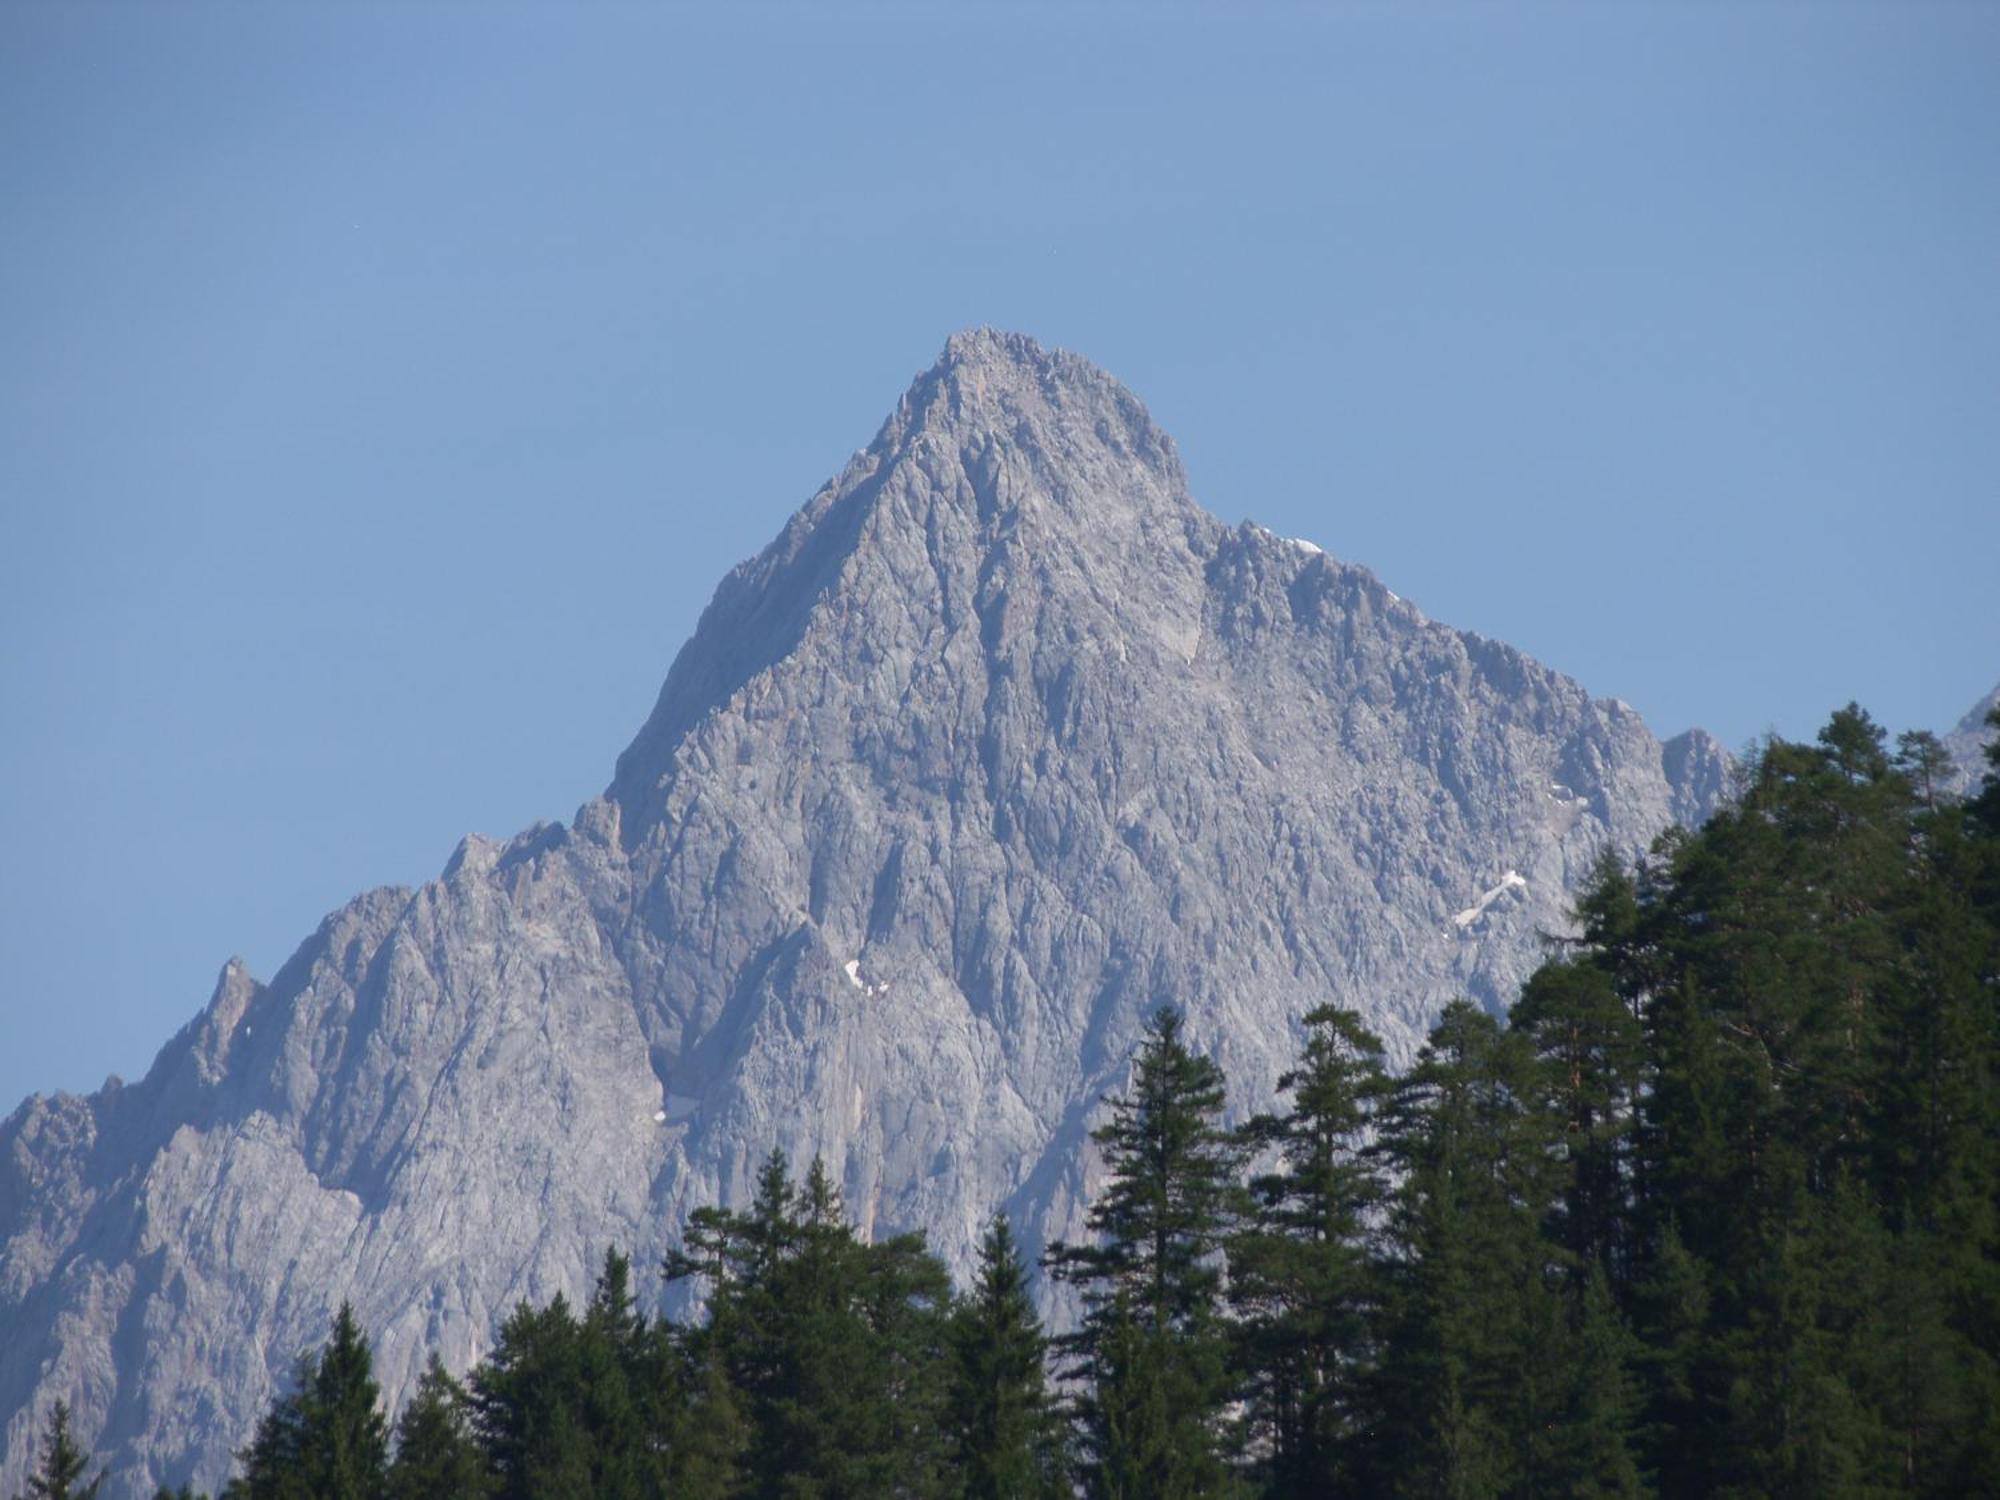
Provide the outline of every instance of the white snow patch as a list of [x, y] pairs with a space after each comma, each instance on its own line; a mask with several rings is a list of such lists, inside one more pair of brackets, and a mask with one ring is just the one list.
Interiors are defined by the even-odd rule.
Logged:
[[1315, 543], [1303, 538], [1288, 538], [1289, 543], [1313, 555], [1323, 555], [1324, 549]]
[[652, 1118], [655, 1123], [662, 1123], [666, 1122], [668, 1115], [664, 1109], [655, 1111]]
[[852, 985], [866, 995], [874, 997], [886, 994], [890, 988], [888, 982], [874, 983], [867, 982], [862, 976], [858, 959], [850, 959], [843, 966], [843, 971]]
[[1489, 906], [1509, 890], [1526, 888], [1527, 881], [1517, 872], [1509, 868], [1504, 874], [1499, 883], [1482, 894], [1474, 905], [1458, 912], [1452, 918], [1455, 925], [1462, 929], [1467, 928], [1482, 916]]

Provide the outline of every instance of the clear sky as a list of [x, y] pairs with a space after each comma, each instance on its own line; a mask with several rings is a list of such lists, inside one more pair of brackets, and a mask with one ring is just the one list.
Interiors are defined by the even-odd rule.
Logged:
[[1514, 642], [1671, 731], [1804, 735], [1851, 697], [1893, 727], [1948, 727], [2000, 672], [2000, 6], [910, 6], [98, 5], [14, 0], [0, 10], [0, 1099], [140, 1073], [237, 952], [266, 978], [326, 912], [366, 886], [433, 876], [465, 830], [503, 835], [597, 793], [715, 583], [844, 462], [955, 327], [990, 321], [1087, 354], [1129, 383], [1178, 438], [1200, 500], [1367, 564], [1435, 617]]

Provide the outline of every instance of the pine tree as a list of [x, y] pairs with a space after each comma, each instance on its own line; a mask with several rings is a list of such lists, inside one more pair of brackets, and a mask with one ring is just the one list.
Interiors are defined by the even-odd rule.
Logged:
[[1899, 745], [1897, 768], [1914, 789], [1911, 874], [1895, 912], [1901, 955], [1896, 984], [1885, 987], [1886, 1008], [1872, 1152], [1874, 1189], [1896, 1240], [1887, 1248], [1886, 1287], [1869, 1311], [1872, 1338], [1861, 1347], [1868, 1369], [1863, 1381], [1887, 1428], [1898, 1474], [1906, 1487], [1933, 1493], [1963, 1492], [1974, 1475], [2000, 1472], [2000, 1010], [1992, 1001], [2000, 985], [2000, 775], [2000, 740], [1988, 747], [1989, 773], [1981, 792], [1961, 805], [1936, 792], [1943, 752], [1928, 735], [1905, 735]]
[[1886, 1142], [1909, 1137], [1885, 1119], [1882, 1106], [1907, 1092], [1893, 1055], [1911, 1042], [1908, 937], [1897, 914], [1909, 896], [1915, 794], [1868, 717], [1852, 706], [1833, 715], [1814, 746], [1771, 741], [1748, 770], [1738, 801], [1671, 853], [1646, 920], [1655, 991], [1645, 1002], [1654, 1081], [1640, 1111], [1645, 1212], [1656, 1224], [1669, 1214], [1708, 1281], [1708, 1323], [1697, 1355], [1679, 1366], [1701, 1382], [1675, 1425], [1656, 1410], [1655, 1429], [1671, 1433], [1657, 1459], [1666, 1474], [1701, 1454], [1703, 1487], [1807, 1488], [1834, 1494], [1873, 1484], [1890, 1463], [1882, 1414], [1858, 1395], [1866, 1361], [1851, 1290], [1869, 1279], [1861, 1263], [1829, 1275], [1828, 1255], [1878, 1260], [1881, 1194], [1901, 1172], [1881, 1166]]
[[670, 1431], [667, 1449], [667, 1482], [665, 1492], [672, 1500], [732, 1500], [746, 1492], [748, 1454], [753, 1434], [718, 1348], [711, 1340], [702, 1346], [689, 1383], [691, 1395]]
[[471, 1374], [469, 1385], [475, 1427], [502, 1500], [532, 1500], [544, 1494], [591, 1495], [593, 1448], [584, 1409], [587, 1399], [582, 1328], [566, 1297], [559, 1292], [542, 1309], [523, 1303], [504, 1321], [492, 1353]]
[[1199, 1372], [1185, 1369], [1185, 1355], [1172, 1331], [1154, 1324], [1121, 1290], [1097, 1310], [1089, 1396], [1080, 1403], [1084, 1443], [1095, 1462], [1085, 1465], [1086, 1493], [1109, 1500], [1144, 1500], [1230, 1493], [1229, 1476], [1220, 1469], [1211, 1425], [1188, 1419], [1187, 1402], [1200, 1397]]
[[380, 1391], [372, 1375], [372, 1353], [349, 1304], [342, 1302], [330, 1340], [321, 1355], [310, 1384], [300, 1451], [307, 1479], [319, 1500], [381, 1500], [386, 1493], [387, 1427], [380, 1405]]
[[1563, 1422], [1569, 1359], [1563, 1296], [1563, 1252], [1541, 1232], [1560, 1190], [1556, 1149], [1561, 1124], [1538, 1105], [1537, 1068], [1525, 1041], [1467, 1002], [1448, 1004], [1414, 1067], [1399, 1083], [1383, 1118], [1379, 1149], [1398, 1177], [1380, 1273], [1384, 1300], [1381, 1361], [1372, 1385], [1373, 1422], [1367, 1457], [1370, 1488], [1384, 1492], [1465, 1496], [1536, 1492], [1550, 1477], [1552, 1436]]
[[1253, 1179], [1254, 1219], [1230, 1246], [1231, 1300], [1240, 1320], [1238, 1347], [1251, 1448], [1264, 1455], [1257, 1468], [1270, 1494], [1331, 1494], [1345, 1486], [1340, 1457], [1355, 1435], [1370, 1348], [1375, 1292], [1368, 1236], [1384, 1191], [1379, 1167], [1365, 1149], [1368, 1129], [1389, 1088], [1381, 1063], [1383, 1046], [1352, 1011], [1322, 1006], [1304, 1017], [1305, 1043], [1298, 1067], [1279, 1078], [1278, 1089], [1292, 1097], [1288, 1114], [1254, 1118], [1242, 1132], [1247, 1147], [1275, 1153], [1274, 1169]]
[[[1666, 837], [1631, 881], [1601, 876], [1580, 906], [1587, 931], [1571, 966], [1601, 976], [1640, 1023], [1641, 1064], [1625, 1110], [1634, 1123], [1605, 1178], [1624, 1195], [1617, 1240], [1577, 1233], [1587, 1135], [1570, 1130], [1575, 1183], [1556, 1223], [1568, 1250], [1604, 1253], [1613, 1291], [1639, 1340], [1646, 1457], [1664, 1492], [1954, 1493], [1990, 1465], [2000, 1325], [1996, 1071], [1995, 983], [2000, 980], [2000, 864], [1986, 863], [1982, 798], [1962, 807], [1943, 794], [1936, 742], [1906, 735], [1893, 758], [1871, 720], [1850, 704], [1808, 746], [1769, 741], [1744, 768], [1733, 800], [1700, 833]], [[1546, 1066], [1560, 1059], [1544, 1038], [1552, 975], [1545, 969], [1516, 1008], [1517, 1025], [1536, 1033]]]
[[1561, 1123], [1566, 1170], [1556, 1231], [1580, 1275], [1589, 1267], [1605, 1267], [1622, 1274], [1632, 1257], [1629, 1244], [1631, 1169], [1628, 1154], [1634, 1107], [1642, 1084], [1642, 1032], [1637, 1016], [1617, 992], [1611, 971], [1587, 958], [1547, 963], [1528, 979], [1509, 1017], [1509, 1028], [1527, 1038], [1541, 1064], [1539, 1104]]
[[1709, 1271], [1687, 1249], [1671, 1217], [1663, 1225], [1643, 1265], [1643, 1276], [1633, 1287], [1630, 1298], [1638, 1343], [1633, 1360], [1643, 1407], [1636, 1432], [1638, 1453], [1650, 1458], [1650, 1469], [1662, 1495], [1691, 1496], [1712, 1493], [1710, 1447], [1689, 1437], [1707, 1431], [1715, 1419], [1708, 1400], [1721, 1383], [1712, 1370], [1708, 1334], [1711, 1297]]
[[303, 1356], [296, 1363], [289, 1387], [276, 1396], [257, 1426], [251, 1443], [236, 1454], [240, 1469], [223, 1490], [223, 1500], [314, 1500], [303, 1457], [309, 1389], [316, 1369], [316, 1358]]
[[504, 1323], [493, 1353], [471, 1375], [469, 1405], [482, 1450], [501, 1496], [572, 1494], [599, 1500], [637, 1500], [663, 1492], [673, 1468], [675, 1443], [685, 1434], [687, 1398], [684, 1358], [668, 1330], [637, 1313], [628, 1257], [610, 1248], [580, 1318], [560, 1293], [540, 1310], [524, 1304]]
[[951, 1442], [951, 1462], [967, 1500], [1029, 1500], [1067, 1495], [1061, 1430], [1044, 1374], [1045, 1341], [1007, 1218], [996, 1214], [981, 1245], [978, 1273], [970, 1293], [954, 1307], [948, 1336], [952, 1363], [947, 1411]]
[[238, 1456], [243, 1471], [224, 1489], [225, 1500], [384, 1500], [387, 1482], [387, 1426], [379, 1406], [380, 1392], [372, 1376], [372, 1353], [349, 1304], [341, 1304], [328, 1345], [316, 1356], [300, 1359], [290, 1389], [273, 1400], [252, 1441]]
[[810, 1500], [894, 1494], [922, 1497], [943, 1492], [942, 1411], [947, 1274], [917, 1235], [901, 1235], [868, 1246], [858, 1242], [823, 1163], [816, 1160], [801, 1187], [792, 1186], [783, 1154], [774, 1152], [761, 1173], [753, 1205], [743, 1213], [704, 1208], [693, 1213], [684, 1245], [667, 1258], [668, 1279], [701, 1277], [709, 1286], [709, 1324], [684, 1339], [691, 1362], [719, 1360], [730, 1396], [739, 1396], [752, 1436], [744, 1454], [748, 1493]]
[[1096, 1243], [1052, 1246], [1045, 1260], [1055, 1277], [1079, 1288], [1084, 1306], [1081, 1327], [1060, 1342], [1070, 1377], [1086, 1382], [1078, 1398], [1088, 1488], [1095, 1495], [1180, 1497], [1230, 1494], [1238, 1488], [1225, 1459], [1224, 1409], [1231, 1396], [1227, 1330], [1223, 1314], [1223, 1250], [1241, 1217], [1241, 1143], [1220, 1125], [1226, 1087], [1218, 1065], [1187, 1050], [1178, 1013], [1164, 1006], [1151, 1018], [1135, 1060], [1131, 1090], [1111, 1100], [1112, 1119], [1092, 1136], [1104, 1153], [1109, 1181], [1086, 1217]]
[[1631, 1500], [1650, 1492], [1635, 1456], [1641, 1396], [1634, 1369], [1639, 1350], [1618, 1311], [1602, 1266], [1596, 1265], [1568, 1300], [1569, 1334], [1562, 1345], [1566, 1349], [1559, 1419], [1545, 1429], [1548, 1443], [1542, 1458], [1543, 1471], [1554, 1480], [1547, 1490], [1580, 1500]]
[[103, 1473], [85, 1482], [84, 1477], [90, 1465], [89, 1455], [76, 1442], [72, 1432], [71, 1413], [67, 1403], [59, 1400], [51, 1412], [44, 1439], [42, 1464], [28, 1479], [28, 1495], [35, 1500], [93, 1500], [104, 1482]]
[[579, 1329], [580, 1421], [588, 1436], [593, 1494], [600, 1500], [640, 1500], [658, 1491], [663, 1463], [655, 1438], [664, 1429], [680, 1396], [674, 1363], [660, 1357], [660, 1336], [637, 1311], [631, 1287], [629, 1258], [614, 1248], [607, 1250]]
[[396, 1453], [388, 1471], [388, 1492], [392, 1500], [481, 1500], [493, 1486], [472, 1427], [469, 1396], [433, 1352], [415, 1393], [396, 1423]]

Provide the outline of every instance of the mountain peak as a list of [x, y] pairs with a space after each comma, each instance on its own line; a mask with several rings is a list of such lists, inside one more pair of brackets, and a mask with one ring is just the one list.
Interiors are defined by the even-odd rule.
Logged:
[[[1027, 589], [1113, 592], [1140, 609], [1171, 577], [1190, 582], [1200, 569], [1190, 539], [1219, 534], [1223, 527], [1192, 500], [1176, 448], [1132, 391], [1092, 362], [1017, 333], [979, 327], [952, 334], [935, 364], [914, 378], [871, 444], [802, 506], [768, 548], [727, 575], [669, 673], [653, 713], [619, 763], [611, 794], [625, 806], [647, 803], [685, 734], [763, 672], [797, 650], [825, 606], [864, 656], [919, 618], [937, 624], [926, 650]], [[625, 825], [629, 835], [648, 825], [643, 817]]]
[[955, 368], [998, 365], [1015, 367], [1046, 366], [1051, 362], [1052, 354], [1030, 335], [996, 328], [990, 325], [981, 325], [956, 331], [947, 340], [938, 364]]
[[931, 377], [970, 379], [984, 378], [1015, 379], [1050, 385], [1072, 384], [1088, 387], [1112, 386], [1122, 390], [1120, 383], [1089, 360], [1065, 350], [1048, 347], [1029, 334], [981, 325], [963, 329], [951, 334], [933, 368], [918, 378], [918, 386]]
[[1087, 359], [1064, 350], [1048, 348], [1026, 334], [979, 326], [952, 334], [935, 364], [912, 383], [869, 452], [888, 459], [915, 447], [924, 434], [950, 433], [976, 451], [994, 442], [1042, 449], [1041, 457], [1056, 470], [1089, 464], [1093, 449], [1107, 449], [1114, 457], [1133, 457], [1155, 472], [1174, 498], [1185, 500], [1185, 477], [1171, 438], [1157, 427], [1143, 403], [1117, 379]]
[[217, 1489], [299, 1348], [315, 1347], [343, 1299], [373, 1332], [377, 1377], [394, 1406], [434, 1351], [459, 1370], [488, 1349], [509, 1306], [585, 1295], [602, 1245], [657, 1264], [678, 1241], [693, 1204], [742, 1205], [769, 1150], [825, 1161], [866, 1238], [919, 1228], [963, 1272], [987, 1214], [1005, 1209], [1028, 1254], [1082, 1230], [1102, 1097], [1121, 1087], [1146, 1015], [1171, 1001], [1248, 1112], [1268, 1106], [1296, 1048], [1295, 1016], [1322, 1003], [1352, 1007], [1407, 1061], [1443, 1000], [1463, 994], [1497, 1010], [1541, 960], [1604, 849], [1638, 852], [1673, 818], [1697, 819], [1722, 779], [1719, 749], [1697, 735], [1664, 747], [1627, 711], [1502, 644], [1428, 620], [1364, 571], [1249, 525], [1229, 529], [1193, 504], [1168, 441], [1125, 387], [1087, 362], [1012, 334], [970, 330], [914, 381], [872, 443], [721, 585], [603, 801], [504, 843], [469, 838], [436, 882], [364, 894], [330, 917], [264, 985], [235, 965], [140, 1085], [31, 1102], [0, 1123], [0, 1491], [22, 1487], [50, 1404], [65, 1398], [121, 1500], [186, 1480]]

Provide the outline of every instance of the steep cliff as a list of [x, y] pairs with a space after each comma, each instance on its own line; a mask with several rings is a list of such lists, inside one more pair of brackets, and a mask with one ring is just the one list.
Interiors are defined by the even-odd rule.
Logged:
[[1699, 732], [1662, 745], [1635, 715], [1498, 642], [1433, 622], [1362, 568], [1249, 524], [1227, 527], [1191, 500], [1174, 447], [1128, 391], [1083, 360], [984, 329], [955, 337], [862, 453], [720, 587], [603, 798], [503, 844], [468, 838], [432, 884], [371, 892], [330, 917], [267, 984], [230, 964], [209, 1003], [135, 1086], [27, 1101], [0, 1128], [0, 1490], [19, 1482], [48, 1405], [65, 1396], [127, 1495], [166, 1480], [215, 1484], [299, 1349], [316, 1344], [343, 1297], [378, 1336], [378, 1372], [397, 1393], [432, 1345], [463, 1366], [515, 1301], [579, 1289], [607, 1241], [654, 1261], [691, 1206], [738, 1199], [770, 1147], [827, 1157], [864, 1229], [920, 1227], [962, 1268], [986, 1213], [1006, 1206], [1030, 1247], [1075, 1227], [1093, 1176], [1085, 1137], [1150, 1008], [1173, 1000], [1246, 1104], [1263, 1101], [1294, 1050], [1296, 1016], [1327, 999], [1358, 1006], [1405, 1057], [1451, 995], [1505, 1005], [1599, 850], [1639, 851], [1668, 822], [1700, 819], [1721, 791], [1726, 757]]

